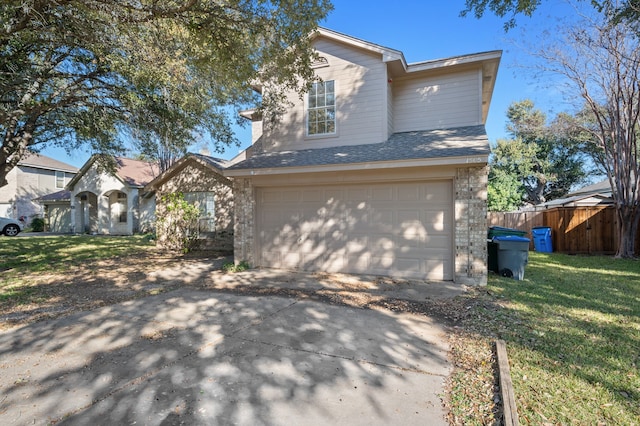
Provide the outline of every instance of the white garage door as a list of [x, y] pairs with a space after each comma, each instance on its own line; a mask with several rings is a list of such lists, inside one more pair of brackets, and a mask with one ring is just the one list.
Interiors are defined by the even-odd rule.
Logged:
[[356, 273], [426, 279], [453, 280], [453, 206], [452, 181], [430, 181], [389, 184], [289, 187], [259, 188], [257, 210], [257, 255], [260, 266], [318, 271]]
[[61, 233], [65, 233], [70, 231], [71, 223], [71, 211], [70, 206], [60, 206], [50, 205], [48, 208], [49, 231], [54, 232]]

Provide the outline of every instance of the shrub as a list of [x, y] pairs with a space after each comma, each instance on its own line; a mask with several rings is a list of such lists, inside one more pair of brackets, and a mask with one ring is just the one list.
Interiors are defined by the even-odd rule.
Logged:
[[195, 206], [188, 203], [184, 198], [183, 193], [177, 192], [164, 195], [160, 198], [161, 208], [157, 209], [156, 216], [156, 228], [159, 239], [158, 243], [168, 250], [179, 251], [183, 253], [187, 253], [193, 249], [197, 241], [198, 236], [197, 225], [197, 220], [200, 214], [199, 209]]
[[44, 219], [36, 217], [32, 221], [30, 226], [31, 226], [33, 232], [42, 232], [44, 231], [45, 223]]
[[232, 273], [241, 272], [247, 270], [251, 268], [248, 262], [243, 260], [236, 265], [235, 263], [231, 262], [225, 263], [222, 268], [222, 270], [226, 273]]

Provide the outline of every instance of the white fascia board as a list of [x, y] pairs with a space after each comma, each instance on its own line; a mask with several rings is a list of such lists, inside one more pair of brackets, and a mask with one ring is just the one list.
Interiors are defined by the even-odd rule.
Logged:
[[502, 55], [502, 51], [492, 51], [468, 55], [458, 56], [454, 57], [428, 61], [408, 64], [408, 72], [417, 72], [452, 66], [461, 65], [477, 62], [500, 59]]
[[488, 155], [480, 155], [476, 156], [446, 157], [423, 159], [402, 160], [394, 161], [341, 164], [334, 164], [310, 166], [268, 168], [226, 170], [222, 171], [225, 177], [242, 177], [266, 175], [294, 174], [303, 173], [326, 172], [336, 172], [400, 168], [415, 167], [448, 166], [462, 166], [485, 165], [488, 163]]

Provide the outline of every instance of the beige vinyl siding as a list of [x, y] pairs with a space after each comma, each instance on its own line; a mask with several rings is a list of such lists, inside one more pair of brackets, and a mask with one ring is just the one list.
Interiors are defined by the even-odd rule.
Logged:
[[394, 116], [393, 93], [393, 87], [392, 80], [390, 83], [388, 80], [387, 85], [386, 95], [387, 99], [387, 137], [391, 136], [394, 131]]
[[300, 100], [297, 95], [290, 95], [289, 100], [293, 105], [285, 115], [277, 129], [271, 130], [265, 128], [263, 142], [266, 150], [286, 150], [351, 145], [380, 142], [387, 139], [387, 133], [384, 121], [387, 107], [385, 98], [386, 68], [379, 55], [370, 53], [338, 43], [319, 38], [315, 42], [319, 55], [326, 58], [329, 65], [315, 69], [317, 75], [325, 81], [331, 80], [335, 81], [336, 101], [336, 134], [332, 135], [310, 137], [306, 135], [306, 99]]
[[453, 74], [441, 75], [428, 78], [394, 80], [394, 97], [393, 101], [394, 117], [394, 132], [401, 132], [442, 128], [449, 128], [481, 124], [481, 94], [479, 73], [478, 69]]

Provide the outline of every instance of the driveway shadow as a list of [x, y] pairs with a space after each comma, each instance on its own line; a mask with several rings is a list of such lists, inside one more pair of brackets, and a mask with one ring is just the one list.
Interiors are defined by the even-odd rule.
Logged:
[[181, 289], [175, 291], [31, 325], [0, 334], [0, 367], [3, 372], [0, 382], [0, 420], [2, 424], [234, 424], [446, 424], [440, 398], [443, 392], [443, 381], [450, 371], [443, 328], [428, 318], [373, 309], [367, 310], [283, 297], [238, 296], [233, 294]]

